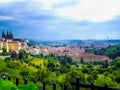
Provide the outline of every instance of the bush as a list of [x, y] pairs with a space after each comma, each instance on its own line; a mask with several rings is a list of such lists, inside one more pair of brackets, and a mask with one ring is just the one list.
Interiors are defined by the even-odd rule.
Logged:
[[17, 87], [18, 86], [14, 86], [16, 85], [12, 83], [14, 82], [8, 81], [4, 81], [1, 77], [0, 79], [0, 90], [18, 90]]
[[36, 85], [32, 84], [26, 84], [28, 85], [23, 85], [19, 87], [19, 90], [38, 90], [38, 87]]

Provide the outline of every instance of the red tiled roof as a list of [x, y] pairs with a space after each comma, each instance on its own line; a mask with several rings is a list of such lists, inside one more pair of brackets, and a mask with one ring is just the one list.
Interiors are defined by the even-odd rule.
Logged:
[[99, 59], [104, 60], [109, 59], [107, 56], [103, 55], [97, 55], [90, 53], [81, 53], [80, 57], [81, 57], [85, 59]]

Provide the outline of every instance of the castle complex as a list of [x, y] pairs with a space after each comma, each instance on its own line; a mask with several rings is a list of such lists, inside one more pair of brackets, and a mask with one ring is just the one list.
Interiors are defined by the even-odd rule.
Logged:
[[8, 30], [6, 35], [4, 31], [2, 33], [2, 38], [9, 39], [13, 39], [13, 35], [12, 31], [8, 32]]
[[27, 47], [27, 40], [25, 39], [18, 38], [14, 38], [12, 31], [7, 31], [7, 32], [6, 34], [3, 30], [2, 32], [2, 36], [1, 34], [2, 38], [0, 38], [0, 52], [2, 52], [2, 49], [5, 48], [6, 48], [7, 52], [10, 52], [14, 51], [18, 52], [21, 48]]

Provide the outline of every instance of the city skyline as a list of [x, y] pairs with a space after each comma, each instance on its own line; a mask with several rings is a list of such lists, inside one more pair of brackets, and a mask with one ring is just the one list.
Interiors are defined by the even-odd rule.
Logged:
[[119, 26], [120, 20], [120, 1], [118, 0], [114, 1], [114, 0], [67, 0], [29, 0], [31, 1], [23, 0], [7, 0], [3, 1], [0, 1], [0, 32], [1, 34], [4, 29], [7, 33], [7, 30], [12, 30], [14, 34], [15, 37], [22, 37], [30, 39], [45, 40], [53, 40], [82, 39], [120, 39], [120, 34], [119, 36], [120, 30], [120, 24]]

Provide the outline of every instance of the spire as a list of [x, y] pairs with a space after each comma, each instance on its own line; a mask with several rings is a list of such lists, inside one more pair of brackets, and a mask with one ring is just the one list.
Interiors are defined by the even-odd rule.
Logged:
[[10, 39], [13, 39], [13, 34], [11, 29], [10, 32]]
[[13, 35], [12, 30], [8, 31], [8, 29], [6, 34], [3, 29], [2, 34], [2, 38], [9, 39], [13, 39]]
[[7, 38], [9, 35], [9, 33], [7, 29]]
[[3, 29], [2, 34], [2, 38], [5, 38], [5, 34]]
[[7, 29], [6, 39], [9, 39], [9, 33]]

